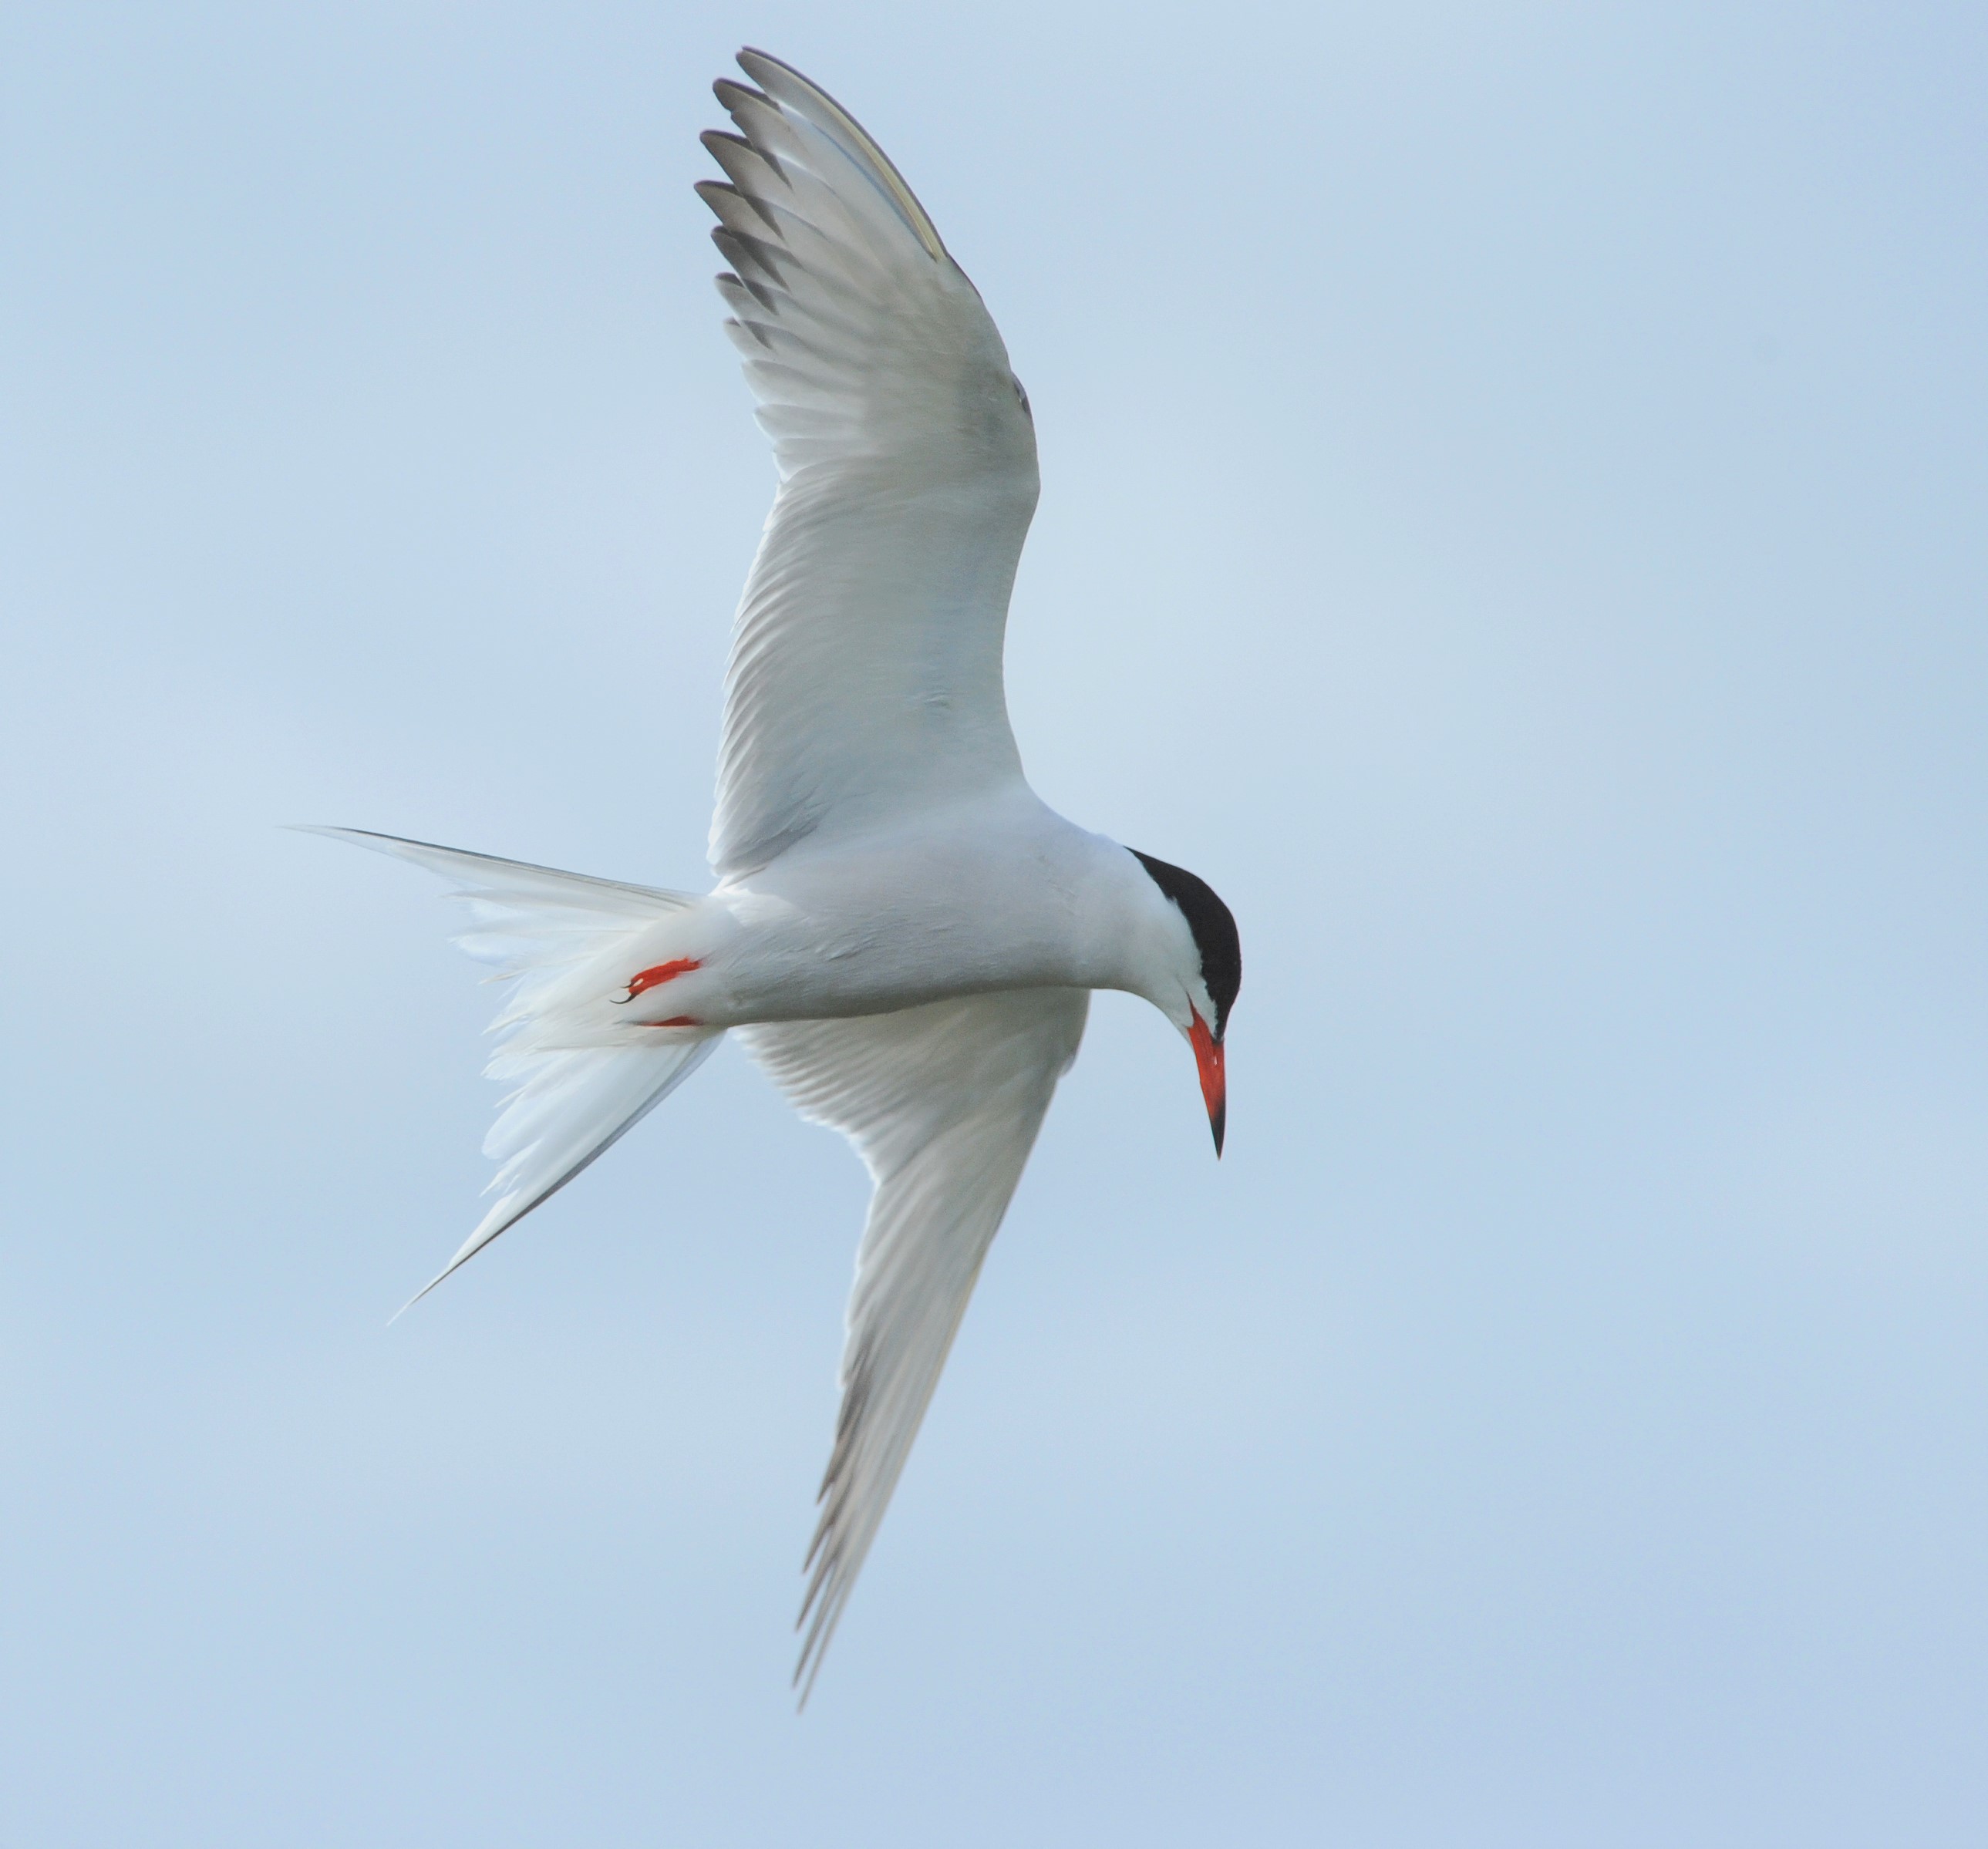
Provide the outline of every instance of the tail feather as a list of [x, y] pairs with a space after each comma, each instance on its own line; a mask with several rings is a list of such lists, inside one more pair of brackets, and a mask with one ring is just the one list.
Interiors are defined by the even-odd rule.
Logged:
[[472, 955], [495, 965], [491, 979], [512, 985], [490, 1031], [502, 1036], [485, 1069], [487, 1076], [510, 1085], [483, 1148], [501, 1165], [487, 1191], [498, 1198], [449, 1263], [411, 1303], [573, 1178], [671, 1093], [713, 1051], [722, 1033], [698, 1029], [637, 1029], [607, 1002], [631, 956], [654, 960], [655, 952], [637, 948], [699, 904], [698, 895], [618, 882], [358, 830], [315, 826], [306, 830], [409, 860], [448, 879], [470, 909], [472, 928], [455, 940]]

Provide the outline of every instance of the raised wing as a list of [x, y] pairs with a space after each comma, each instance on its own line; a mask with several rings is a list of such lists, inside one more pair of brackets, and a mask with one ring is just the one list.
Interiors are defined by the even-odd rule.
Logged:
[[800, 1621], [806, 1632], [796, 1675], [805, 1699], [908, 1454], [988, 1249], [1022, 1172], [1058, 1080], [1075, 1058], [1088, 1012], [1087, 991], [1040, 989], [944, 1001], [887, 1015], [840, 1020], [764, 1025], [738, 1031], [805, 1116], [847, 1134], [869, 1168], [876, 1187], [859, 1253], [841, 1371], [842, 1400], [833, 1447], [820, 1492], [821, 1515], [806, 1563], [811, 1573]]
[[921, 803], [948, 801], [1021, 774], [1002, 686], [1006, 604], [1039, 488], [1032, 420], [994, 323], [909, 189], [868, 135], [833, 100], [785, 64], [749, 49], [739, 61], [760, 89], [721, 79], [715, 90], [742, 133], [703, 137], [728, 178], [698, 188], [720, 221], [712, 235], [732, 270], [718, 279], [762, 424], [773, 440], [781, 482], [735, 620], [710, 857], [721, 877], [751, 872], [805, 836], [848, 831]]
[[693, 895], [604, 880], [356, 830], [306, 829], [408, 860], [448, 880], [470, 911], [471, 928], [455, 940], [468, 955], [496, 966], [491, 979], [511, 986], [490, 1031], [501, 1037], [485, 1067], [486, 1076], [511, 1086], [484, 1144], [484, 1153], [502, 1164], [487, 1188], [496, 1201], [425, 1293], [577, 1175], [687, 1077], [715, 1048], [722, 1035], [698, 1029], [633, 1033], [604, 1003], [630, 965], [630, 950], [664, 920], [695, 904]]

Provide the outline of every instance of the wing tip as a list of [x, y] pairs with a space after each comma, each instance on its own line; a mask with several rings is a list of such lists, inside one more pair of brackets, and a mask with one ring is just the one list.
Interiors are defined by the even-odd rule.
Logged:
[[715, 96], [728, 113], [735, 114], [733, 98], [742, 99], [749, 103], [759, 103], [776, 107], [771, 97], [751, 85], [729, 76], [721, 76], [714, 82], [712, 88]]
[[795, 1624], [796, 1631], [806, 1625], [806, 1631], [789, 1685], [797, 1691], [796, 1712], [804, 1712], [837, 1628], [849, 1588], [846, 1583], [831, 1588], [827, 1597], [817, 1601], [820, 1581], [810, 1591]]
[[[720, 101], [727, 106], [725, 86], [779, 110], [800, 114], [833, 140], [844, 137], [854, 144], [854, 157], [873, 168], [873, 178], [891, 201], [934, 262], [946, 262], [949, 255], [931, 218], [883, 148], [854, 116], [820, 86], [785, 61], [756, 47], [742, 46], [735, 56], [739, 66], [762, 89], [757, 90], [722, 77], [713, 87]], [[813, 109], [804, 108], [779, 93], [784, 90], [796, 91]], [[816, 120], [815, 110], [827, 120]]]
[[760, 48], [749, 45], [742, 46], [735, 52], [735, 61], [742, 71], [763, 90], [765, 68], [769, 68], [795, 80], [813, 91], [820, 88], [795, 67], [778, 56]]

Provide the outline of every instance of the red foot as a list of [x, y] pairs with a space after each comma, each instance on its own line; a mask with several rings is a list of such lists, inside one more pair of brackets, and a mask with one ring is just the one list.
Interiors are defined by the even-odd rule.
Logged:
[[[671, 961], [645, 969], [631, 979], [625, 995], [611, 999], [617, 1005], [624, 1005], [651, 988], [663, 985], [680, 975], [701, 968], [700, 961], [686, 958]], [[682, 1023], [649, 1023], [652, 1025], [667, 1025]]]
[[701, 1024], [693, 1018], [688, 1016], [679, 1016], [658, 1022], [633, 1023], [638, 1026], [664, 1028], [695, 1027]]

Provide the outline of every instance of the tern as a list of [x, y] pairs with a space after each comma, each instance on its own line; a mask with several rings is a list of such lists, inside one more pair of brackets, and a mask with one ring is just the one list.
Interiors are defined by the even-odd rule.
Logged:
[[511, 1086], [487, 1141], [495, 1201], [433, 1286], [575, 1178], [735, 1033], [806, 1117], [845, 1134], [873, 1178], [840, 1369], [840, 1406], [807, 1560], [796, 1682], [804, 1702], [900, 1475], [982, 1264], [1100, 988], [1143, 996], [1191, 1045], [1218, 1156], [1226, 1129], [1225, 1036], [1241, 979], [1239, 935], [1229, 908], [1195, 874], [1071, 824], [1044, 805], [1026, 780], [1006, 709], [1002, 654], [1009, 592], [1040, 487], [1031, 408], [992, 318], [899, 172], [845, 109], [789, 65], [750, 49], [714, 90], [738, 130], [702, 137], [725, 177], [699, 183], [728, 270], [717, 279], [779, 482], [734, 623], [708, 856], [717, 884], [701, 894], [596, 878], [360, 830], [318, 830], [410, 860], [450, 880], [472, 920], [462, 944], [509, 984], [488, 1074]]

